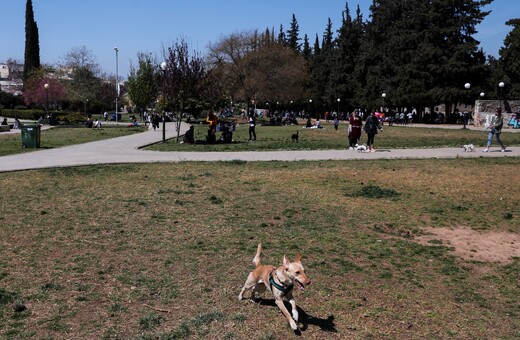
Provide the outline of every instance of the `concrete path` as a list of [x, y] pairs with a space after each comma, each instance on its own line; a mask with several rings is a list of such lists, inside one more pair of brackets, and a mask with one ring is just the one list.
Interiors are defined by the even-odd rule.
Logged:
[[[403, 149], [380, 149], [373, 153], [362, 153], [346, 150], [283, 151], [222, 152], [165, 152], [142, 150], [138, 148], [156, 143], [162, 140], [162, 129], [137, 134], [99, 141], [53, 149], [46, 149], [14, 155], [0, 157], [0, 172], [34, 169], [100, 164], [199, 161], [228, 161], [232, 160], [253, 161], [291, 161], [314, 160], [346, 160], [369, 159], [417, 159], [450, 158], [509, 157], [520, 157], [520, 147], [509, 147], [506, 152], [500, 152], [499, 148], [494, 146], [491, 151], [486, 153], [482, 152], [483, 148], [477, 148], [475, 152], [464, 152], [462, 148]], [[166, 138], [175, 138], [174, 123], [166, 123]], [[181, 130], [182, 134], [188, 129], [188, 125], [183, 123]]]

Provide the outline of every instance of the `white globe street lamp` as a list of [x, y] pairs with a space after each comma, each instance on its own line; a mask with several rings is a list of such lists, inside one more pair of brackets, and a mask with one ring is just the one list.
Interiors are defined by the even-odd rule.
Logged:
[[165, 130], [166, 122], [166, 74], [167, 64], [165, 61], [161, 62], [160, 67], [163, 72], [163, 105], [164, 103], [163, 109], [163, 113], [162, 136], [163, 144], [166, 140], [166, 134]]
[[[463, 129], [466, 129], [467, 116], [467, 112], [465, 111], [464, 111], [462, 119], [463, 121]], [[468, 90], [471, 88], [471, 84], [469, 83], [465, 83], [464, 86], [465, 89]]]
[[118, 47], [114, 47], [114, 49], [116, 57], [116, 91], [115, 110], [115, 116], [116, 124], [118, 121], [118, 101], [119, 93], [118, 74], [118, 54], [119, 50]]
[[498, 85], [499, 89], [499, 98], [500, 106], [500, 110], [502, 110], [502, 92], [505, 85], [505, 83], [501, 81]]
[[47, 82], [46, 84], [45, 82], [44, 87], [46, 95], [46, 103], [45, 107], [46, 117], [48, 113], [48, 102], [49, 102], [48, 98], [49, 98], [48, 94], [48, 90], [50, 86]]

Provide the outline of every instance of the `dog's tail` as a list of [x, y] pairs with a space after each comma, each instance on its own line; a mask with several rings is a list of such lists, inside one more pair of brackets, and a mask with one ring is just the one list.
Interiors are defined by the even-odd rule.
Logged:
[[258, 245], [257, 252], [254, 258], [253, 257], [253, 262], [257, 268], [260, 264], [260, 255], [262, 250], [262, 246], [260, 242]]

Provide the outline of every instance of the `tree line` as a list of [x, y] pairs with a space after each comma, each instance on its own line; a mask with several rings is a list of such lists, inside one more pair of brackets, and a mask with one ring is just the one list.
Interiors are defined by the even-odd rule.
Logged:
[[[486, 55], [475, 38], [476, 28], [489, 13], [482, 9], [494, 0], [419, 0], [413, 1], [373, 0], [367, 21], [358, 7], [353, 14], [347, 1], [337, 30], [329, 18], [322, 35], [315, 35], [313, 44], [307, 35], [301, 37], [297, 17], [293, 14], [289, 27], [269, 28], [231, 33], [210, 44], [205, 55], [191, 50], [183, 38], [163, 49], [160, 59], [149, 53], [138, 52], [136, 66], [132, 65], [128, 77], [128, 94], [132, 104], [138, 110], [153, 108], [194, 112], [240, 103], [248, 110], [255, 105], [270, 109], [308, 110], [312, 113], [333, 110], [341, 104], [341, 111], [350, 111], [355, 108], [376, 109], [383, 107], [420, 109], [445, 104], [448, 111], [458, 103], [472, 104], [481, 91], [490, 99], [520, 97], [520, 19], [512, 19], [506, 23], [512, 28], [499, 52], [499, 59]], [[44, 70], [29, 58], [39, 59], [39, 53], [28, 53], [38, 35], [27, 31], [37, 29], [32, 13], [32, 4], [26, 14], [26, 60], [27, 68], [24, 97], [27, 104], [37, 104], [46, 96], [63, 105], [79, 109], [89, 103], [90, 107], [105, 110], [112, 107], [116, 92], [112, 78], [101, 73], [86, 47], [71, 49], [60, 68]], [[502, 90], [496, 85], [500, 82], [507, 84]], [[464, 83], [472, 83], [471, 90], [464, 87]], [[44, 91], [42, 82], [51, 85]]]
[[[476, 28], [489, 13], [482, 8], [494, 0], [424, 0], [408, 1], [374, 0], [370, 8], [369, 20], [364, 19], [358, 6], [354, 14], [346, 2], [340, 25], [335, 34], [330, 18], [321, 37], [316, 35], [312, 47], [307, 34], [300, 38], [298, 22], [294, 14], [287, 30], [281, 24], [277, 31], [273, 28], [232, 33], [209, 45], [207, 56], [197, 59], [212, 82], [205, 82], [216, 90], [211, 97], [198, 98], [211, 107], [219, 103], [241, 102], [248, 106], [260, 105], [266, 108], [306, 109], [317, 112], [335, 109], [338, 103], [345, 112], [356, 108], [377, 109], [383, 106], [397, 108], [431, 108], [444, 103], [448, 112], [458, 103], [472, 104], [482, 91], [490, 99], [520, 97], [519, 56], [520, 41], [519, 18], [506, 22], [513, 28], [505, 40], [498, 59], [486, 55], [475, 38]], [[502, 89], [497, 88], [499, 81], [507, 85]], [[472, 83], [471, 90], [464, 87], [465, 83]], [[131, 73], [130, 82], [135, 78]]]

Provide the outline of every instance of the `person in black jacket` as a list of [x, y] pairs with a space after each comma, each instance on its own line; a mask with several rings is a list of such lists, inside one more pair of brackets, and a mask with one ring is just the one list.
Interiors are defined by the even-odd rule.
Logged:
[[374, 111], [372, 111], [370, 115], [367, 119], [364, 128], [367, 135], [367, 152], [375, 152], [375, 149], [373, 147], [375, 135], [377, 134], [379, 129], [381, 129], [380, 127], [378, 118], [375, 115]]

